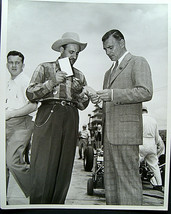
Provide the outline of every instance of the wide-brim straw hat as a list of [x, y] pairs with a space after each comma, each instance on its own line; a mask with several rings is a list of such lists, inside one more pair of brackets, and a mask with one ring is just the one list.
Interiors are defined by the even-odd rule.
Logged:
[[73, 44], [78, 44], [80, 47], [80, 51], [84, 50], [87, 45], [87, 43], [81, 43], [79, 37], [80, 36], [76, 33], [72, 32], [67, 32], [63, 34], [61, 39], [60, 39], [56, 41], [52, 44], [52, 49], [56, 51], [60, 52], [60, 47], [64, 46], [62, 45]]

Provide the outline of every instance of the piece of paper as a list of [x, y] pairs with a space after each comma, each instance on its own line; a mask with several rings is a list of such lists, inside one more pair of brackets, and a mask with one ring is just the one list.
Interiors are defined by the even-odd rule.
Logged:
[[70, 63], [69, 58], [65, 57], [67, 58], [63, 58], [58, 60], [59, 62], [59, 64], [62, 72], [63, 71], [67, 73], [66, 77], [67, 76], [68, 77], [73, 75], [73, 73], [72, 68]]
[[92, 95], [96, 94], [96, 92], [92, 87], [88, 86], [84, 86], [84, 91], [85, 89], [86, 93], [90, 94], [94, 94]]

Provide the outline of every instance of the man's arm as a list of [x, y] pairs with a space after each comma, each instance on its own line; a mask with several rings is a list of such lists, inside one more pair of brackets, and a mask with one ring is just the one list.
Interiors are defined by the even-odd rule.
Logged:
[[[46, 70], [44, 66], [42, 64], [38, 66], [34, 72], [34, 73], [30, 82], [30, 84], [26, 91], [27, 98], [32, 102], [34, 102], [38, 101], [46, 95], [52, 92], [53, 88], [65, 80], [66, 76], [66, 73], [61, 71], [56, 72], [56, 75], [49, 77], [50, 78], [46, 80], [45, 77]], [[50, 68], [48, 69], [53, 69], [53, 66]]]
[[[151, 75], [151, 71], [149, 66], [147, 62], [144, 58], [138, 56], [135, 60], [132, 73], [132, 80], [134, 83], [134, 87], [132, 88], [121, 88], [107, 89], [97, 92], [101, 99], [105, 101], [113, 101], [114, 104], [128, 104], [132, 103], [143, 102], [151, 100], [153, 92], [152, 80]], [[112, 92], [113, 89], [113, 94]]]
[[13, 111], [6, 110], [6, 120], [8, 120], [12, 118], [18, 117], [25, 116], [35, 111], [37, 107], [37, 104], [35, 103], [30, 103], [29, 101], [29, 103], [22, 107], [18, 109], [12, 110]]
[[[85, 93], [84, 86], [88, 85], [87, 84], [87, 82], [84, 75], [81, 72], [80, 74], [80, 78], [78, 82], [73, 77], [73, 86], [75, 93], [76, 98], [77, 96], [77, 107], [79, 110], [83, 110], [88, 106], [89, 102], [89, 96]], [[78, 88], [79, 90], [76, 89]]]
[[160, 135], [159, 136], [159, 131], [157, 126], [157, 122], [156, 124], [155, 133], [155, 140], [157, 147], [157, 153], [158, 157], [162, 154], [166, 153], [165, 152], [165, 146], [163, 141]]

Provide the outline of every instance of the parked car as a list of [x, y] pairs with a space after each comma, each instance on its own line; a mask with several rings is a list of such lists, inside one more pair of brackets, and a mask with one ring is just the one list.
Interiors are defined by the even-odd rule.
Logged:
[[97, 152], [94, 159], [94, 165], [95, 163], [93, 174], [92, 172], [92, 177], [88, 179], [87, 184], [87, 194], [89, 195], [93, 195], [94, 191], [94, 189], [104, 189], [104, 167], [103, 150], [101, 149], [97, 149]]
[[94, 150], [92, 146], [91, 145], [87, 146], [87, 147], [84, 152], [84, 157], [83, 162], [84, 170], [87, 171], [92, 171], [93, 166], [94, 162]]

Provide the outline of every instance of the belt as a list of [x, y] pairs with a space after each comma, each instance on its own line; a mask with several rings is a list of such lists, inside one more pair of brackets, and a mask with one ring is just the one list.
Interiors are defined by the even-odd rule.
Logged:
[[70, 106], [76, 107], [76, 104], [72, 102], [64, 100], [45, 100], [41, 102], [43, 103], [41, 104], [51, 104], [49, 105], [61, 104], [63, 106], [69, 105]]

